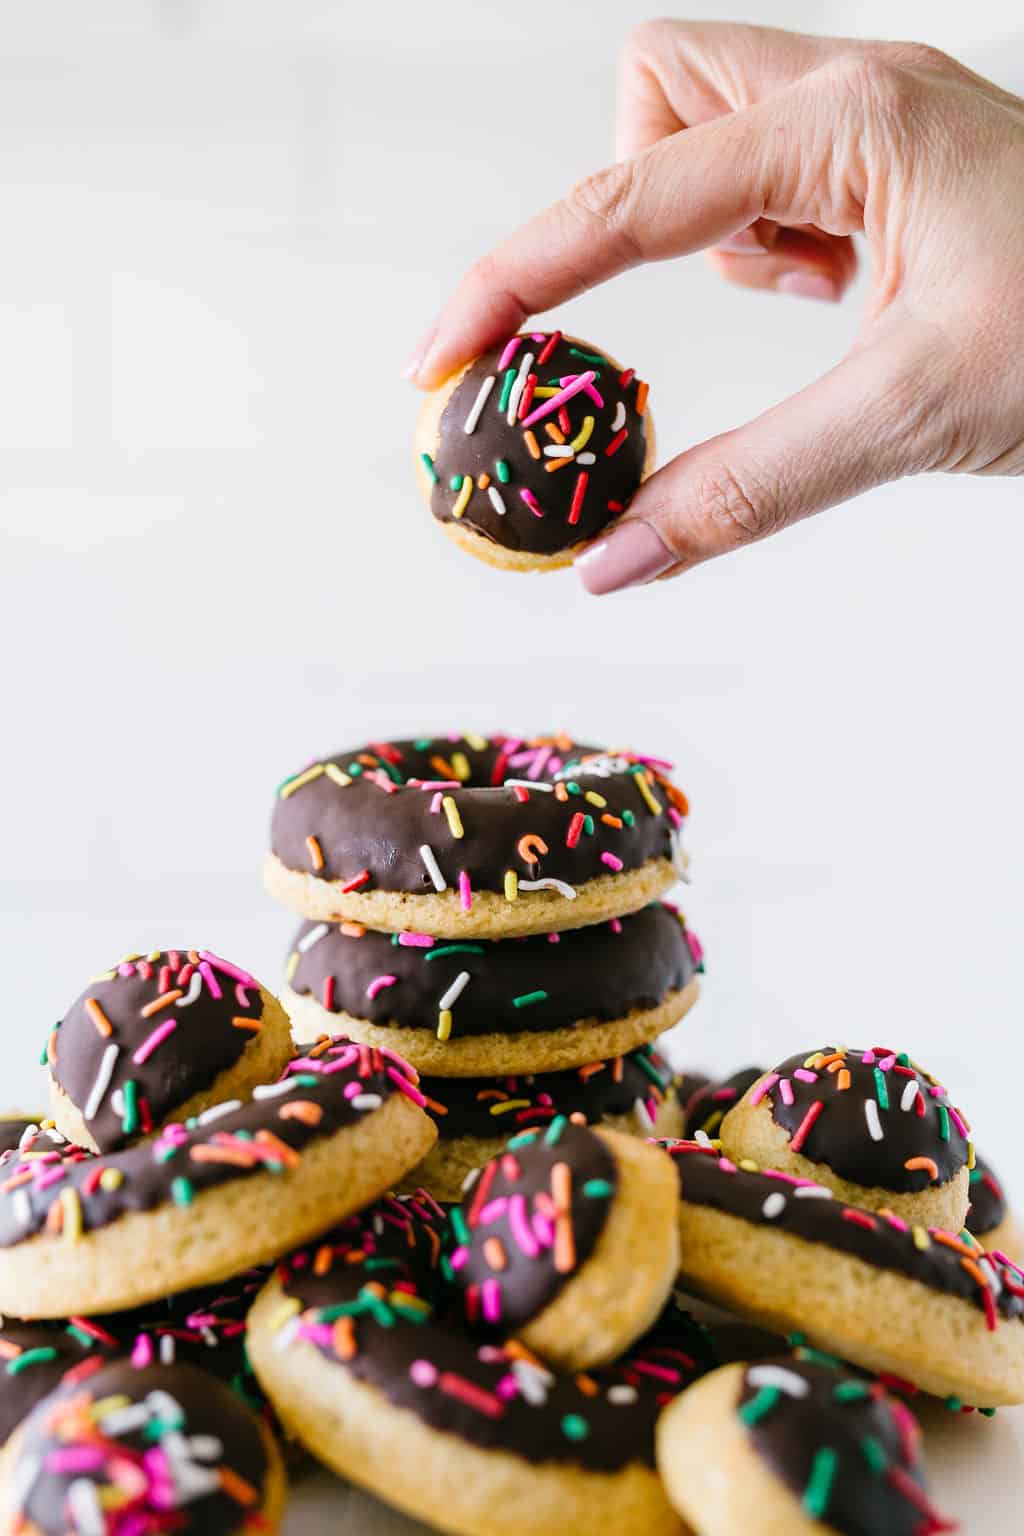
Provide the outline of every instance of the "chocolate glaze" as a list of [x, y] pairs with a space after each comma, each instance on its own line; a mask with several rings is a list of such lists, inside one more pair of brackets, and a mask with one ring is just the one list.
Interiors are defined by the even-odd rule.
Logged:
[[79, 1382], [118, 1354], [131, 1354], [135, 1363], [188, 1363], [205, 1366], [251, 1402], [259, 1402], [259, 1393], [245, 1356], [245, 1319], [250, 1305], [266, 1277], [266, 1270], [254, 1269], [224, 1284], [184, 1292], [149, 1306], [89, 1319], [27, 1323], [7, 1319], [0, 1333], [0, 1443], [5, 1442], [15, 1428], [71, 1371]]
[[[50, 1074], [84, 1116], [100, 1151], [114, 1150], [158, 1124], [238, 1061], [259, 1030], [264, 1007], [257, 980], [205, 951], [180, 948], [133, 957], [91, 982], [69, 1009], [49, 1041]], [[112, 1045], [118, 1048], [109, 1084], [94, 1106], [90, 1102]], [[147, 1041], [171, 1021], [174, 1029], [147, 1054]], [[140, 1048], [145, 1060], [134, 1059]]]
[[0, 1120], [0, 1154], [18, 1147], [26, 1131], [33, 1126], [37, 1126], [43, 1117], [41, 1115], [34, 1118], [6, 1117]]
[[[418, 1097], [413, 1069], [389, 1052], [374, 1051], [339, 1038], [316, 1044], [317, 1057], [298, 1056], [281, 1077], [290, 1085], [278, 1095], [261, 1097], [223, 1114], [216, 1108], [186, 1125], [166, 1125], [157, 1138], [110, 1154], [95, 1155], [76, 1148], [22, 1164], [16, 1151], [0, 1157], [0, 1170], [7, 1187], [0, 1190], [0, 1247], [10, 1247], [53, 1225], [51, 1210], [61, 1210], [69, 1200], [80, 1215], [84, 1233], [106, 1226], [127, 1213], [152, 1209], [168, 1202], [186, 1204], [207, 1190], [266, 1171], [277, 1172], [313, 1143], [358, 1122], [399, 1090]], [[106, 1189], [97, 1181], [101, 1170], [112, 1170], [118, 1186]], [[293, 1104], [310, 1103], [309, 1119], [297, 1117]]]
[[991, 1165], [980, 1156], [976, 1156], [975, 1167], [971, 1170], [969, 1188], [970, 1207], [965, 1225], [967, 1230], [982, 1241], [991, 1232], [1007, 1217], [1008, 1209], [1004, 1190]]
[[920, 1453], [920, 1428], [904, 1403], [889, 1397], [882, 1386], [836, 1366], [781, 1355], [749, 1366], [744, 1374], [737, 1409], [755, 1452], [802, 1503], [807, 1514], [844, 1536], [919, 1536], [923, 1529], [934, 1531], [956, 1529], [947, 1523], [930, 1523], [936, 1516], [927, 1497], [927, 1481]]
[[[458, 1297], [444, 1278], [443, 1214], [433, 1202], [409, 1199], [385, 1201], [336, 1228], [312, 1250], [299, 1251], [279, 1267], [285, 1292], [302, 1303], [303, 1314], [284, 1326], [283, 1345], [298, 1337], [312, 1342], [324, 1358], [381, 1392], [394, 1406], [413, 1413], [429, 1426], [485, 1450], [507, 1451], [535, 1464], [555, 1461], [609, 1474], [635, 1461], [654, 1466], [654, 1425], [662, 1406], [716, 1363], [710, 1335], [672, 1302], [653, 1327], [620, 1361], [582, 1377], [546, 1369], [517, 1347], [481, 1342], [460, 1325]], [[338, 1307], [351, 1317], [352, 1354], [338, 1354]], [[364, 1288], [371, 1281], [381, 1282], [389, 1291], [368, 1304]], [[404, 1302], [398, 1285], [420, 1300], [421, 1311]]]
[[[173, 1529], [201, 1536], [225, 1536], [245, 1528], [247, 1515], [258, 1515], [269, 1465], [257, 1422], [227, 1387], [197, 1368], [183, 1365], [135, 1368], [125, 1360], [110, 1363], [81, 1382], [64, 1384], [37, 1406], [25, 1426], [17, 1457], [9, 1473], [9, 1485], [23, 1494], [18, 1504], [23, 1516], [47, 1536], [59, 1536], [89, 1528], [75, 1516], [74, 1483], [82, 1482], [77, 1497], [95, 1511], [97, 1493], [134, 1493], [132, 1505], [140, 1523], [131, 1529], [167, 1529], [171, 1510], [180, 1518]], [[93, 1417], [94, 1406], [112, 1398], [127, 1398], [130, 1405], [147, 1405], [147, 1414], [129, 1428], [120, 1408], [105, 1408], [102, 1416]], [[74, 1450], [96, 1457], [96, 1465], [63, 1470], [59, 1453]], [[234, 1475], [225, 1485], [217, 1474], [222, 1467]]]
[[[962, 1299], [986, 1311], [985, 1296], [997, 1292], [989, 1321], [993, 1326], [998, 1317], [1015, 1322], [1024, 1316], [1024, 1275], [939, 1229], [911, 1228], [902, 1220], [844, 1205], [809, 1181], [797, 1181], [778, 1173], [744, 1171], [699, 1143], [681, 1141], [663, 1143], [676, 1161], [683, 1200], [847, 1254], [880, 1269], [896, 1272], [941, 1293]], [[971, 1271], [979, 1269], [988, 1276], [989, 1288], [981, 1287]], [[917, 1247], [915, 1232], [927, 1239], [927, 1247]], [[783, 1196], [784, 1204], [776, 1210], [776, 1196]], [[800, 1188], [814, 1190], [812, 1195], [800, 1195]]]
[[[451, 1256], [456, 1285], [462, 1290], [464, 1314], [471, 1324], [512, 1334], [551, 1304], [593, 1251], [604, 1228], [618, 1184], [618, 1171], [612, 1151], [593, 1131], [558, 1118], [543, 1133], [529, 1132], [510, 1141], [504, 1153], [485, 1165], [462, 1203], [463, 1228], [453, 1212], [459, 1244]], [[559, 1192], [559, 1166], [568, 1172], [568, 1200]]]
[[[883, 1048], [864, 1051], [827, 1046], [815, 1054], [799, 1053], [782, 1062], [770, 1076], [782, 1079], [766, 1093], [773, 1120], [793, 1138], [816, 1103], [824, 1105], [798, 1149], [805, 1158], [827, 1165], [840, 1177], [863, 1187], [913, 1193], [948, 1183], [969, 1160], [969, 1144], [964, 1133], [966, 1125], [941, 1085], [902, 1054]], [[923, 1157], [935, 1165], [931, 1168], [905, 1166]], [[781, 1089], [784, 1082], [793, 1102], [785, 1103]], [[877, 1114], [877, 1123], [867, 1118], [869, 1104]], [[870, 1134], [873, 1122], [881, 1137]]]
[[[637, 401], [641, 383], [630, 370], [621, 371], [594, 347], [565, 338], [556, 341], [544, 364], [530, 371], [541, 387], [558, 387], [558, 381], [593, 369], [599, 376], [593, 382], [601, 403], [586, 389], [567, 401], [562, 414], [553, 413], [531, 427], [535, 452], [521, 422], [546, 401], [535, 396], [522, 418], [507, 424], [508, 405], [502, 410], [503, 387], [509, 371], [513, 380], [530, 354], [539, 359], [554, 332], [524, 336], [508, 371], [497, 370], [506, 342], [482, 354], [466, 371], [442, 411], [436, 454], [427, 474], [434, 476], [430, 509], [439, 522], [453, 521], [465, 475], [472, 475], [474, 488], [460, 515], [462, 523], [505, 548], [547, 555], [592, 538], [625, 508], [641, 482], [646, 454], [646, 425]], [[581, 457], [547, 454], [544, 450], [557, 444], [547, 427], [554, 427], [561, 441], [571, 443], [592, 419], [590, 436], [578, 449]], [[474, 431], [466, 433], [466, 420], [487, 378], [495, 379]], [[490, 486], [479, 489], [480, 475], [490, 476]], [[542, 516], [521, 495], [524, 487]], [[574, 511], [574, 495], [583, 497]], [[489, 491], [500, 497], [497, 507]]]
[[[400, 935], [388, 935], [350, 924], [303, 923], [294, 940], [288, 969], [292, 989], [313, 996], [330, 1010], [391, 1027], [437, 1031], [440, 1000], [463, 971], [471, 978], [453, 1005], [455, 1036], [545, 1031], [567, 1027], [579, 1021], [620, 1019], [635, 1009], [657, 1007], [669, 992], [683, 988], [697, 970], [685, 925], [674, 910], [656, 903], [629, 917], [554, 934], [495, 942], [403, 944]], [[515, 998], [545, 994], [528, 1005], [516, 1006]], [[383, 977], [394, 977], [390, 984], [374, 986]]]
[[[683, 1101], [686, 1137], [694, 1140], [701, 1131], [712, 1138], [717, 1137], [723, 1118], [762, 1074], [764, 1068], [753, 1066], [738, 1071], [726, 1078], [713, 1080], [706, 1078], [696, 1080], [692, 1091]], [[687, 1077], [686, 1084], [692, 1080]]]
[[[619, 872], [601, 856], [606, 855], [629, 871], [674, 855], [675, 827], [686, 813], [686, 799], [660, 772], [624, 755], [608, 755], [565, 738], [451, 737], [370, 743], [317, 761], [280, 787], [272, 819], [272, 851], [286, 867], [326, 880], [363, 882], [353, 887], [432, 895], [436, 889], [418, 850], [425, 845], [432, 850], [448, 887], [457, 892], [462, 871], [468, 876], [473, 890], [503, 891], [510, 869], [522, 881], [556, 878], [574, 887], [589, 879]], [[413, 781], [460, 781], [460, 787], [441, 792], [454, 802], [464, 834], [456, 838], [435, 792], [410, 785]], [[659, 812], [653, 813], [635, 779], [638, 773]], [[533, 782], [528, 791], [505, 787], [509, 779]], [[324, 770], [326, 765], [353, 781], [341, 785]], [[531, 835], [540, 840], [525, 851], [520, 848], [522, 838]], [[602, 805], [586, 799], [588, 792], [607, 802]], [[602, 820], [606, 815], [623, 822], [619, 827]]]
[[598, 1125], [606, 1117], [633, 1114], [638, 1106], [652, 1124], [658, 1107], [672, 1087], [672, 1073], [666, 1061], [649, 1045], [623, 1056], [580, 1068], [545, 1074], [480, 1078], [442, 1078], [421, 1076], [419, 1087], [427, 1099], [426, 1110], [436, 1122], [441, 1140], [469, 1136], [481, 1138], [506, 1137], [527, 1129], [543, 1127], [560, 1115]]

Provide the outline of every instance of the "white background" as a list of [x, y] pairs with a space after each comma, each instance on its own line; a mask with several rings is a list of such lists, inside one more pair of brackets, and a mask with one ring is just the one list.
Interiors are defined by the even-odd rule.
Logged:
[[[292, 924], [264, 898], [256, 879], [275, 782], [307, 758], [382, 733], [556, 727], [674, 757], [694, 805], [689, 838], [697, 878], [686, 906], [709, 951], [707, 996], [683, 1028], [676, 1059], [727, 1068], [832, 1040], [897, 1043], [943, 1074], [1017, 1189], [1022, 1059], [1022, 482], [932, 478], [893, 487], [674, 583], [597, 602], [571, 577], [504, 576], [468, 560], [436, 532], [412, 482], [409, 441], [416, 402], [397, 370], [461, 268], [500, 234], [608, 157], [616, 46], [643, 5], [582, 0], [370, 5], [251, 0], [35, 4], [0, 15], [0, 907], [5, 961], [3, 1098], [33, 1107], [43, 1100], [36, 1057], [45, 1031], [90, 976], [129, 949], [202, 942], [275, 979]], [[725, 289], [698, 259], [631, 274], [571, 306], [571, 325], [649, 377], [661, 448], [667, 454], [763, 409], [833, 362], [854, 337], [864, 286], [839, 310]], [[1011, 88], [1024, 86], [1018, 7], [781, 3], [760, 5], [757, 19], [824, 30], [914, 36], [940, 43]]]

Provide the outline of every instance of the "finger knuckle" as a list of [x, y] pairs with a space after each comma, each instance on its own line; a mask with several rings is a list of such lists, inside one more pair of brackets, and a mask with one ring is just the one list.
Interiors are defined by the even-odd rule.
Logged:
[[679, 27], [679, 23], [669, 18], [659, 17], [645, 20], [633, 25], [626, 34], [622, 51], [626, 60], [641, 61], [661, 55]]
[[934, 73], [947, 73], [957, 67], [949, 55], [931, 44], [914, 42], [896, 42], [886, 46], [885, 57], [892, 64], [903, 69]]
[[628, 160], [605, 168], [587, 177], [573, 188], [567, 200], [569, 211], [584, 223], [599, 225], [601, 233], [629, 246], [634, 254], [640, 254], [633, 226], [633, 216], [637, 185], [635, 165]]
[[919, 94], [920, 86], [912, 69], [887, 49], [853, 49], [839, 55], [821, 71], [821, 82], [827, 91], [853, 98], [862, 110], [871, 110], [876, 114], [903, 115], [910, 101]]
[[759, 483], [749, 475], [742, 476], [732, 468], [724, 464], [712, 466], [700, 473], [692, 489], [697, 516], [728, 544], [741, 544], [769, 535], [782, 524], [779, 500], [765, 484]]

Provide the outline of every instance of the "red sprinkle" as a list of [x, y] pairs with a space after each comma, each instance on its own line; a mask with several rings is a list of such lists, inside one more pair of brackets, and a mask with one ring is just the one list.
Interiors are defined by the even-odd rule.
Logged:
[[577, 811], [573, 816], [569, 824], [566, 840], [566, 846], [571, 849], [577, 847], [585, 822], [585, 817], [583, 813]]
[[824, 1109], [824, 1101], [818, 1100], [811, 1105], [791, 1141], [791, 1149], [795, 1154], [800, 1151], [815, 1122]]
[[570, 526], [578, 523], [580, 519], [589, 476], [587, 471], [580, 471], [574, 489], [568, 519]]
[[609, 457], [614, 455], [622, 445], [628, 434], [627, 429], [624, 427], [614, 436], [605, 448], [605, 455]]
[[368, 883], [371, 878], [370, 873], [368, 869], [363, 869], [359, 874], [341, 887], [342, 893], [347, 893], [357, 889]]

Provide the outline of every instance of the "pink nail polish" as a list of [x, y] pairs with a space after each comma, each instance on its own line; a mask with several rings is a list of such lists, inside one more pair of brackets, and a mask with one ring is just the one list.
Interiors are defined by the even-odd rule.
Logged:
[[652, 525], [639, 521], [630, 521], [618, 528], [606, 539], [593, 546], [577, 558], [574, 563], [586, 590], [592, 595], [601, 595], [652, 581], [678, 562]]
[[782, 293], [828, 302], [837, 302], [840, 293], [833, 279], [824, 274], [805, 271], [793, 271], [781, 274], [775, 283], [776, 290]]
[[401, 377], [406, 380], [414, 379], [422, 368], [438, 330], [436, 322], [424, 334], [407, 362], [401, 371]]

